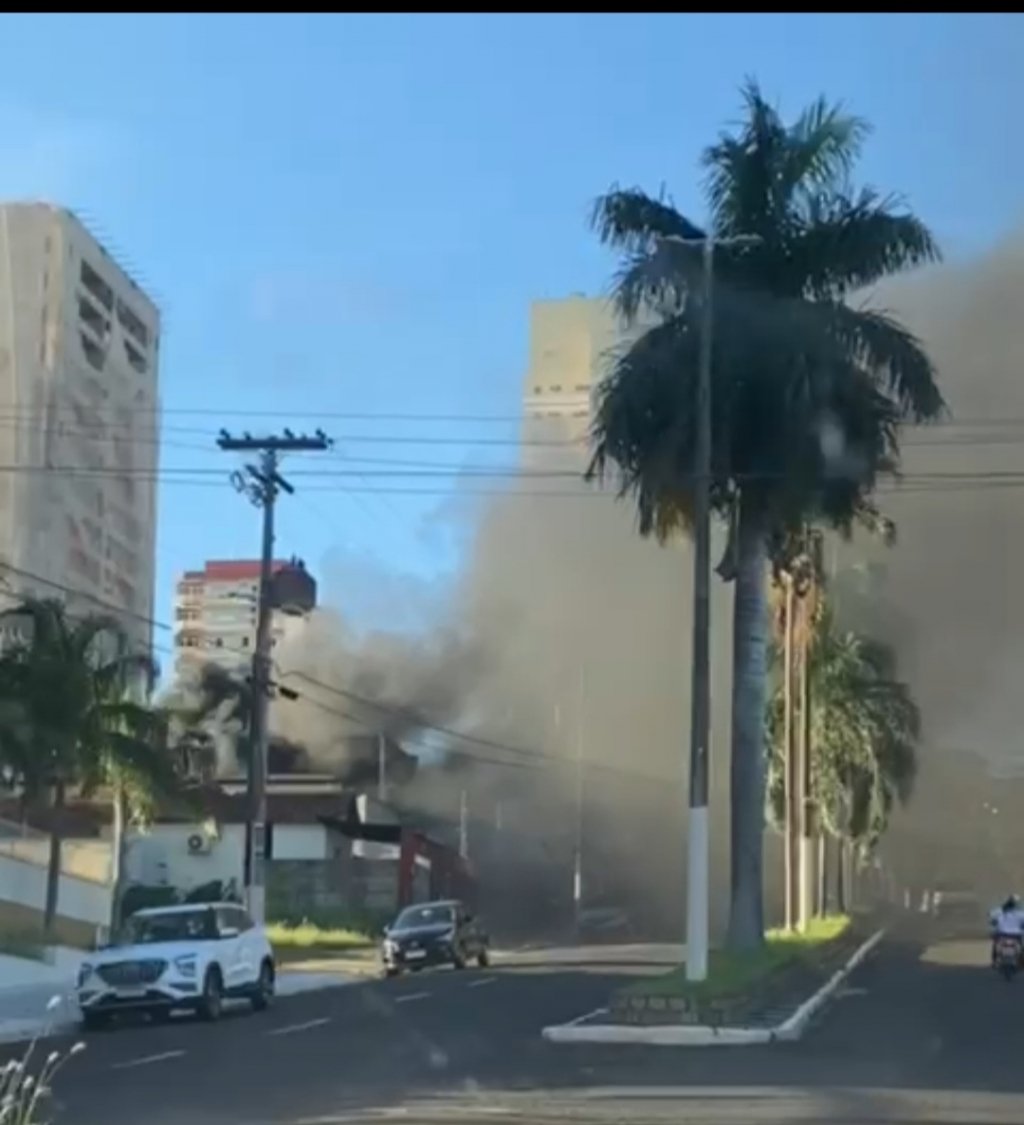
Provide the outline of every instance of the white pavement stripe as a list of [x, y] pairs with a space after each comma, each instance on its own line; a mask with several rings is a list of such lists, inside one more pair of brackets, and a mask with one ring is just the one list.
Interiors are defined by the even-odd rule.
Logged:
[[395, 1003], [405, 1003], [429, 998], [432, 994], [428, 992], [420, 992], [400, 996], [395, 999]]
[[468, 987], [475, 988], [481, 987], [495, 983], [496, 983], [497, 979], [496, 977], [488, 977], [484, 978], [479, 978], [470, 981]]
[[112, 1065], [112, 1069], [125, 1069], [137, 1067], [184, 1056], [186, 1052], [183, 1050], [173, 1050], [118, 1063]]
[[596, 1016], [606, 1014], [609, 1010], [605, 1007], [601, 1007], [578, 1017], [561, 1026], [572, 1027], [582, 1023]]
[[779, 1100], [796, 1097], [806, 1092], [795, 1088], [740, 1086], [716, 1087], [682, 1086], [609, 1086], [583, 1088], [576, 1092], [578, 1097], [597, 1100], [640, 1099], [702, 1100]]
[[329, 1017], [323, 1017], [306, 1021], [302, 1023], [275, 1028], [267, 1032], [268, 1035], [282, 1035], [294, 1033], [322, 1026], [331, 1022]]

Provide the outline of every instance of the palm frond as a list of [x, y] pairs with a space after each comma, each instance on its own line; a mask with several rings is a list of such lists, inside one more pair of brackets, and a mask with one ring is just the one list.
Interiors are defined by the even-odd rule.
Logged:
[[704, 285], [703, 249], [701, 245], [658, 239], [649, 250], [626, 256], [613, 279], [612, 292], [614, 305], [626, 323], [631, 325], [644, 310], [660, 314], [663, 319], [678, 314], [689, 298], [702, 292]]
[[620, 496], [631, 495], [636, 502], [641, 534], [664, 538], [688, 523], [692, 490], [695, 431], [695, 386], [686, 369], [693, 370], [693, 363], [685, 363], [687, 356], [694, 357], [697, 340], [690, 320], [680, 315], [651, 329], [619, 355], [609, 376], [600, 385], [592, 433], [593, 451], [585, 479], [605, 480], [614, 464], [615, 481]]
[[940, 248], [927, 226], [892, 197], [880, 197], [873, 189], [864, 189], [854, 197], [834, 192], [816, 194], [807, 200], [798, 226], [787, 240], [789, 267], [795, 276], [801, 278], [805, 293], [812, 298], [841, 299], [852, 291], [870, 286], [881, 279], [942, 260]]
[[776, 220], [779, 215], [778, 177], [787, 149], [787, 132], [777, 110], [768, 104], [755, 81], [748, 79], [741, 91], [746, 113], [736, 133], [723, 135], [702, 154], [702, 163], [705, 169], [705, 190], [713, 218], [713, 228], [716, 235], [757, 234], [770, 245], [776, 244], [778, 232]]
[[892, 316], [882, 311], [864, 308], [856, 310], [841, 304], [825, 306], [825, 313], [832, 319], [832, 331], [837, 341], [847, 349], [847, 353], [868, 370], [889, 390], [901, 407], [904, 418], [917, 423], [937, 420], [945, 414], [946, 406], [933, 362], [920, 339]]
[[799, 190], [828, 190], [843, 186], [850, 175], [862, 149], [863, 143], [870, 132], [870, 125], [862, 118], [846, 113], [840, 103], [832, 104], [820, 96], [803, 111], [788, 131], [789, 141], [780, 189], [788, 199]]
[[662, 239], [673, 236], [689, 240], [702, 240], [705, 232], [678, 212], [663, 192], [660, 197], [654, 198], [638, 188], [621, 189], [614, 185], [609, 192], [599, 197], [594, 203], [591, 215], [591, 226], [603, 244], [631, 255], [648, 253]]

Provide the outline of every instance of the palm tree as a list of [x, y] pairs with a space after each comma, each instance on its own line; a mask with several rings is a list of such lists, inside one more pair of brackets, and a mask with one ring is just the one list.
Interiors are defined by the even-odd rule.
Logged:
[[[822, 829], [840, 843], [840, 871], [844, 869], [843, 854], [849, 847], [864, 856], [874, 848], [886, 830], [894, 806], [909, 801], [916, 772], [916, 748], [920, 733], [920, 714], [907, 685], [896, 677], [895, 656], [889, 647], [854, 632], [840, 629], [830, 606], [824, 603], [813, 623], [809, 652], [811, 741], [812, 745], [812, 795]], [[771, 769], [769, 808], [777, 822], [783, 811], [783, 689], [780, 681], [769, 706], [767, 724]]]
[[63, 831], [62, 814], [69, 791], [76, 790], [88, 795], [104, 784], [113, 789], [115, 809], [114, 900], [119, 888], [125, 810], [139, 815], [156, 796], [173, 791], [177, 778], [166, 749], [166, 721], [137, 698], [155, 673], [149, 658], [135, 653], [120, 621], [100, 613], [73, 618], [61, 601], [31, 598], [0, 615], [0, 619], [16, 625], [24, 639], [0, 655], [0, 694], [4, 705], [0, 713], [0, 750], [28, 804], [48, 795], [53, 806], [43, 930], [51, 935], [57, 912]]
[[851, 293], [890, 275], [939, 258], [929, 229], [896, 202], [869, 189], [854, 191], [848, 180], [868, 129], [864, 122], [819, 99], [788, 125], [751, 82], [744, 89], [745, 120], [704, 152], [707, 230], [681, 215], [666, 197], [615, 188], [597, 201], [593, 221], [601, 240], [624, 255], [615, 283], [615, 303], [627, 324], [655, 324], [619, 353], [600, 389], [589, 477], [613, 472], [621, 493], [636, 500], [641, 534], [665, 539], [691, 525], [703, 239], [716, 238], [712, 386], [712, 505], [730, 527], [729, 546], [718, 573], [736, 582], [733, 629], [730, 946], [753, 949], [763, 941], [762, 870], [765, 766], [763, 736], [768, 644], [767, 565], [772, 554], [809, 522], [849, 532], [857, 522], [876, 526], [880, 517], [871, 499], [878, 476], [897, 467], [899, 423], [935, 418], [944, 408], [932, 363], [918, 340], [890, 315], [848, 303]]

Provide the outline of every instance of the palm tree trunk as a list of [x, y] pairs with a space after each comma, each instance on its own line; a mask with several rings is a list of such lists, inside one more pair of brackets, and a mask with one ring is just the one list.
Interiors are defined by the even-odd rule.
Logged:
[[730, 782], [731, 788], [731, 895], [728, 942], [731, 949], [754, 950], [763, 944], [763, 852], [765, 765], [764, 717], [766, 701], [768, 633], [767, 555], [762, 523], [741, 503], [736, 536], [736, 569], [733, 632], [732, 743]]
[[112, 810], [111, 886], [110, 919], [110, 932], [112, 936], [117, 931], [120, 921], [125, 851], [125, 795], [121, 783], [115, 783], [113, 795]]
[[53, 819], [51, 825], [43, 925], [44, 936], [48, 939], [53, 936], [57, 914], [62, 854], [63, 830], [62, 817], [65, 801], [65, 792], [63, 782], [58, 782], [54, 785], [52, 803]]

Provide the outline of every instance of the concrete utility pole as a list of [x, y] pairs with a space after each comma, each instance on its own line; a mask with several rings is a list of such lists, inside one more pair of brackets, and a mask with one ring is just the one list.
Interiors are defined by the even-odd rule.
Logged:
[[709, 828], [708, 819], [710, 711], [710, 494], [712, 455], [711, 406], [714, 240], [710, 235], [703, 240], [704, 273], [701, 312], [697, 394], [697, 435], [694, 471], [694, 552], [692, 632], [690, 784], [687, 879], [686, 976], [689, 981], [702, 981], [707, 977], [709, 934]]
[[469, 818], [468, 811], [468, 793], [464, 786], [460, 791], [459, 818], [459, 855], [464, 860], [468, 859], [469, 853], [468, 842], [468, 822]]
[[795, 734], [797, 752], [795, 771], [797, 847], [797, 927], [801, 932], [805, 931], [814, 913], [814, 875], [816, 812], [814, 797], [812, 728], [811, 667], [813, 637], [823, 562], [822, 535], [819, 530], [809, 527], [804, 532], [803, 552], [797, 563], [797, 596], [799, 600], [800, 632], [797, 681], [797, 709], [799, 721]]
[[717, 248], [754, 245], [761, 241], [758, 235], [741, 235], [718, 239], [711, 233], [697, 239], [669, 236], [663, 242], [702, 248], [703, 274], [699, 301], [700, 325], [696, 413], [696, 443], [694, 463], [694, 545], [689, 782], [689, 813], [687, 859], [686, 980], [696, 982], [707, 978], [709, 943], [709, 749], [711, 718], [710, 663], [710, 579], [712, 428], [711, 393], [712, 389], [714, 261]]
[[285, 429], [282, 436], [254, 437], [248, 433], [236, 438], [223, 429], [216, 442], [222, 451], [254, 451], [260, 454], [259, 465], [246, 464], [245, 471], [232, 474], [232, 484], [262, 510], [261, 564], [258, 600], [256, 640], [252, 663], [252, 700], [249, 731], [248, 803], [245, 878], [246, 902], [255, 923], [265, 922], [266, 787], [268, 739], [268, 708], [270, 688], [273, 557], [275, 503], [280, 490], [292, 494], [295, 488], [278, 472], [280, 456], [286, 452], [327, 450], [333, 443], [320, 429], [312, 436], [298, 436]]
[[386, 753], [387, 747], [385, 734], [379, 733], [377, 737], [378, 761], [378, 777], [377, 792], [378, 800], [382, 802], [386, 801], [387, 791], [386, 768]]

